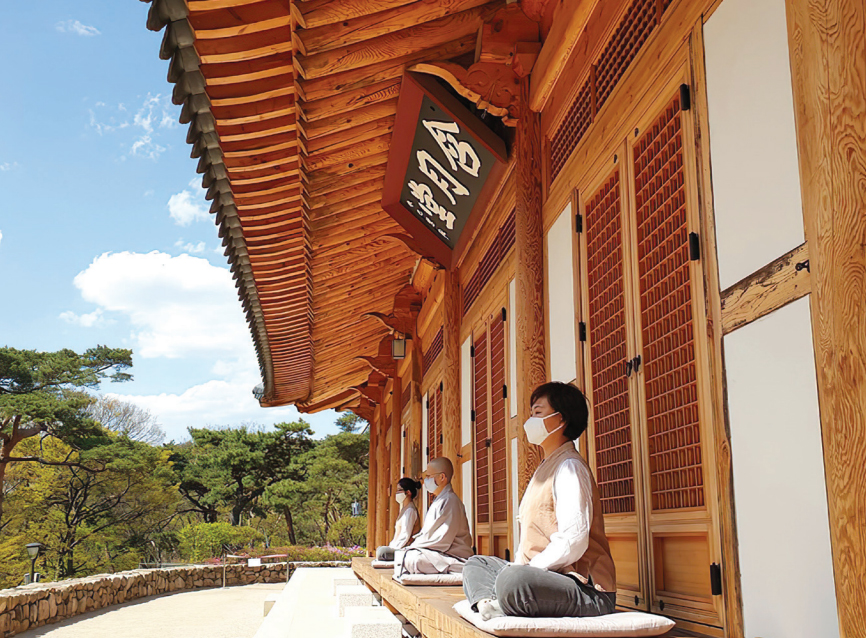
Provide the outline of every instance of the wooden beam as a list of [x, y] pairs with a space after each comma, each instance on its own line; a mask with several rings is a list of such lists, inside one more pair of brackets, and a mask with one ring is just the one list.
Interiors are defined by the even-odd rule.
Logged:
[[461, 450], [461, 419], [460, 408], [461, 396], [460, 373], [460, 344], [459, 340], [462, 315], [461, 311], [459, 278], [457, 270], [443, 272], [444, 283], [443, 298], [443, 363], [442, 372], [443, 394], [443, 454], [452, 461], [455, 471], [453, 480], [454, 490], [462, 499], [460, 464], [459, 454]]
[[840, 634], [844, 638], [866, 637], [866, 590], [862, 585], [866, 567], [866, 357], [866, 189], [866, 82], [866, 4], [861, 0], [786, 0], [804, 220], [811, 268], [811, 311], [817, 373], [825, 471]]
[[302, 28], [310, 29], [401, 7], [412, 3], [417, 0], [313, 0], [308, 2], [292, 3], [292, 14]]
[[727, 334], [780, 308], [810, 293], [810, 277], [807, 245], [803, 244], [730, 287], [721, 293], [722, 323], [723, 334]]
[[312, 172], [333, 166], [346, 166], [350, 171], [354, 166], [354, 162], [367, 157], [389, 153], [391, 136], [389, 132], [360, 144], [357, 144], [347, 148], [341, 148], [332, 152], [325, 152], [308, 156], [303, 159], [306, 170]]
[[376, 13], [370, 12], [366, 15], [315, 28], [296, 29], [293, 34], [301, 54], [307, 56], [342, 47], [348, 46], [400, 31], [410, 26], [418, 25], [470, 9], [485, 5], [490, 0], [440, 0], [435, 3], [420, 1]]
[[536, 112], [542, 111], [550, 95], [581, 35], [595, 7], [599, 0], [562, 0], [555, 10], [552, 28], [545, 41], [533, 70], [531, 84], [531, 93], [528, 100], [529, 108]]
[[421, 341], [414, 330], [411, 345], [411, 375], [409, 381], [411, 383], [410, 412], [411, 417], [407, 439], [407, 446], [409, 458], [407, 469], [408, 475], [417, 480], [421, 475], [422, 469], [422, 415], [423, 411], [421, 390], [422, 374], [422, 360]]
[[[529, 108], [530, 78], [521, 80], [521, 117], [516, 133], [516, 173], [518, 177], [515, 215], [516, 255], [516, 314], [518, 423], [524, 423], [530, 414], [530, 397], [534, 388], [547, 380], [546, 365], [542, 198], [541, 171], [541, 137], [539, 115]], [[541, 459], [539, 449], [527, 441], [523, 427], [518, 427], [519, 491], [522, 495]]]
[[387, 486], [390, 481], [390, 465], [386, 441], [387, 430], [385, 406], [383, 402], [380, 406], [378, 422], [379, 434], [378, 456], [381, 461], [378, 465], [379, 474], [377, 478], [376, 489], [377, 495], [376, 546], [386, 545], [390, 539], [388, 535], [388, 525], [390, 518], [390, 505], [387, 492]]
[[[350, 91], [346, 91], [323, 99], [308, 101], [299, 101], [297, 109], [305, 122], [314, 122], [346, 113], [354, 114], [356, 110], [385, 102], [394, 102], [396, 111], [396, 102], [399, 95], [401, 84], [400, 78], [392, 78], [382, 82]], [[312, 128], [308, 125], [304, 128], [308, 131]]]
[[[395, 484], [402, 476], [401, 467], [402, 409], [401, 411], [402, 379], [395, 375], [392, 386], [392, 393], [390, 397], [391, 409], [391, 456], [390, 460], [391, 466], [391, 485]], [[399, 506], [393, 501], [390, 512], [390, 529], [394, 530], [399, 510]], [[394, 500], [394, 492], [392, 487], [390, 502]]]
[[397, 32], [379, 37], [373, 40], [342, 47], [329, 51], [309, 56], [295, 55], [294, 60], [295, 68], [304, 79], [309, 80], [341, 72], [345, 72], [407, 56], [411, 56], [427, 49], [444, 45], [467, 36], [474, 36], [483, 21], [492, 13], [491, 7], [499, 8], [499, 2], [482, 7], [478, 7], [423, 24], [412, 26]]
[[393, 121], [397, 107], [397, 99], [392, 99], [362, 108], [356, 108], [346, 113], [340, 113], [315, 122], [301, 122], [299, 126], [307, 140], [306, 144], [307, 148], [314, 148], [313, 140], [325, 137], [329, 137], [341, 132], [350, 132], [362, 125], [384, 121]]

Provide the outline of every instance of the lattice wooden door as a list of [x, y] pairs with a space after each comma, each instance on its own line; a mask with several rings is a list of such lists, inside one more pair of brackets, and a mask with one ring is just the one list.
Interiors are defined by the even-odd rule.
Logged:
[[473, 335], [472, 355], [473, 367], [473, 436], [475, 471], [476, 548], [480, 554], [505, 556], [508, 545], [508, 479], [506, 423], [506, 366], [505, 311], [501, 310], [488, 317], [484, 324]]
[[[442, 456], [444, 436], [442, 423], [443, 419], [443, 384], [440, 382], [430, 389], [425, 407], [427, 411], [427, 445], [425, 450], [427, 462], [438, 457]], [[433, 500], [433, 496], [428, 493], [428, 508]]]
[[645, 471], [648, 477], [644, 491], [648, 502], [649, 549], [653, 566], [650, 588], [653, 609], [712, 626], [721, 624], [719, 601], [713, 594], [711, 564], [716, 558], [712, 512], [707, 508], [705, 454], [713, 448], [702, 444], [700, 384], [696, 335], [704, 333], [695, 314], [696, 300], [701, 297], [698, 255], [691, 256], [683, 116], [680, 94], [671, 100], [637, 139], [632, 150], [634, 206], [633, 217], [636, 284], [639, 300], [640, 330], [637, 336], [639, 359], [635, 359], [635, 378], [644, 398], [642, 405]]
[[586, 228], [581, 253], [584, 287], [583, 317], [587, 324], [585, 353], [586, 383], [592, 408], [591, 455], [605, 515], [606, 529], [617, 568], [618, 605], [655, 611], [705, 625], [722, 626], [721, 599], [711, 587], [711, 564], [719, 561], [715, 513], [707, 491], [707, 476], [712, 475], [713, 447], [704, 444], [702, 418], [709, 410], [702, 408], [701, 369], [697, 336], [706, 335], [700, 262], [692, 259], [689, 188], [687, 144], [691, 144], [678, 92], [646, 126], [637, 126], [638, 135], [621, 148], [627, 161], [616, 162], [607, 174], [587, 189], [581, 203]]
[[630, 390], [625, 368], [629, 350], [627, 323], [631, 319], [627, 310], [624, 270], [623, 195], [619, 166], [592, 193], [585, 203], [586, 246], [583, 251], [587, 286], [587, 387], [589, 394], [593, 423], [590, 449], [606, 521], [606, 530], [617, 569], [618, 605], [646, 610], [647, 600], [645, 585], [646, 558], [642, 553], [644, 521], [643, 513], [636, 505], [634, 438], [636, 434], [630, 401]]

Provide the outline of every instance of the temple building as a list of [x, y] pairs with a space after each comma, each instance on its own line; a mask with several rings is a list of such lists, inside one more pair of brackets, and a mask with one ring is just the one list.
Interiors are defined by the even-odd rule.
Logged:
[[[590, 428], [576, 444], [596, 475], [617, 575], [617, 605], [673, 617], [681, 634], [738, 638], [864, 636], [866, 563], [866, 7], [850, 0], [152, 0], [147, 27], [165, 32], [159, 55], [169, 62], [168, 75], [253, 336], [262, 373], [261, 405], [353, 411], [371, 424], [368, 541], [371, 552], [390, 539], [399, 508], [390, 493], [401, 476], [419, 477], [430, 459], [446, 455], [456, 467], [454, 486], [467, 508], [477, 553], [513, 558], [518, 534], [517, 503], [541, 457], [522, 432], [532, 390], [547, 379], [574, 383], [590, 403]], [[386, 588], [381, 596], [429, 638], [482, 635], [450, 613], [450, 608]]]

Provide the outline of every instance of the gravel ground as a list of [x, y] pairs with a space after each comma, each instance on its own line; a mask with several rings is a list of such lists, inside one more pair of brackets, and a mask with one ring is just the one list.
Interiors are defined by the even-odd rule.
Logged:
[[147, 597], [115, 606], [87, 613], [53, 624], [44, 626], [18, 634], [15, 638], [119, 638], [172, 638], [179, 636], [186, 638], [252, 638], [262, 622], [264, 600], [269, 594], [281, 591], [285, 584], [255, 584], [253, 585], [199, 590]]

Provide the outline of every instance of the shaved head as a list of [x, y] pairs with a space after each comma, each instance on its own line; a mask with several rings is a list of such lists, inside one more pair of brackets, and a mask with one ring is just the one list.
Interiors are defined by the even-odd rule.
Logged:
[[432, 460], [428, 463], [427, 470], [427, 474], [444, 473], [449, 483], [452, 481], [454, 470], [451, 460], [446, 457], [439, 457]]

